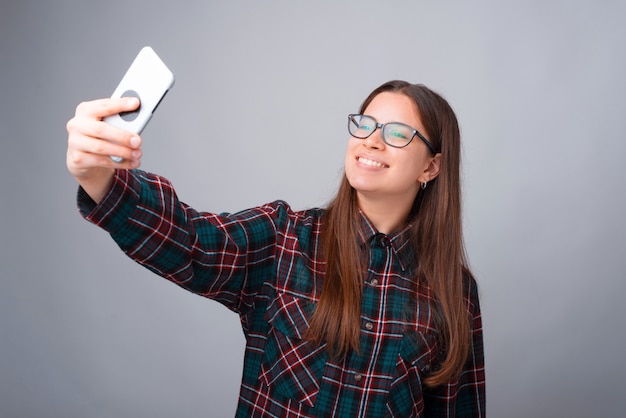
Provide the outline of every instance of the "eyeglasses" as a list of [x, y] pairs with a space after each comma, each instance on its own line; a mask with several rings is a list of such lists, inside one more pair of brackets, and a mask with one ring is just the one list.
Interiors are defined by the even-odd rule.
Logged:
[[398, 148], [402, 148], [408, 146], [412, 141], [415, 136], [418, 136], [426, 145], [433, 154], [436, 154], [437, 152], [431, 142], [425, 138], [422, 134], [415, 129], [403, 123], [395, 122], [380, 124], [373, 117], [359, 114], [350, 114], [348, 117], [348, 129], [350, 134], [354, 137], [361, 139], [365, 139], [372, 135], [376, 129], [380, 128], [382, 132], [382, 139], [387, 145]]

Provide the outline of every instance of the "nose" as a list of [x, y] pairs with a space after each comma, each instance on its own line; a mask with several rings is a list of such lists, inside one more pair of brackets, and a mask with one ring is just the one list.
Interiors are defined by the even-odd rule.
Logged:
[[382, 129], [378, 128], [371, 135], [364, 139], [363, 138], [363, 143], [366, 147], [374, 149], [381, 149], [385, 147], [385, 144], [382, 137]]

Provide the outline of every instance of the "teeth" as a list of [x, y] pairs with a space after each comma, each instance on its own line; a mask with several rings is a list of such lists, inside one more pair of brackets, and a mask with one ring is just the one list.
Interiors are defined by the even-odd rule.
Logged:
[[386, 167], [385, 165], [379, 162], [368, 159], [367, 158], [359, 157], [358, 160], [362, 163], [366, 165], [381, 168]]

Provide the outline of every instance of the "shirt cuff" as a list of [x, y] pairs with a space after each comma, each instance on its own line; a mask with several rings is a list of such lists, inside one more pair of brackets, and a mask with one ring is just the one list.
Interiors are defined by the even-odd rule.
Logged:
[[90, 196], [79, 186], [77, 197], [77, 204], [80, 214], [87, 220], [111, 233], [114, 233], [124, 227], [129, 217], [136, 208], [139, 201], [141, 190], [141, 183], [135, 170], [124, 170], [118, 169], [115, 173], [113, 184], [111, 188], [104, 198], [98, 203], [92, 200]]

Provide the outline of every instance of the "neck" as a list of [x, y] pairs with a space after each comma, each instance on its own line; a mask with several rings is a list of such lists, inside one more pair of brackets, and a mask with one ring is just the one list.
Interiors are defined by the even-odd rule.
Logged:
[[379, 196], [372, 196], [366, 193], [357, 192], [357, 201], [358, 205], [361, 210], [380, 233], [389, 234], [399, 229], [405, 224], [410, 212], [414, 198], [409, 200], [404, 197], [399, 198], [395, 198], [387, 196], [383, 198]]

